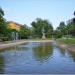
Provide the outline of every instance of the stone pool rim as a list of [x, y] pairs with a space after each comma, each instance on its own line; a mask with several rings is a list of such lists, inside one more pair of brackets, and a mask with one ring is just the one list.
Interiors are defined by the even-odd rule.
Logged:
[[52, 40], [17, 40], [15, 41], [13, 43], [13, 41], [6, 43], [4, 43], [0, 44], [0, 50], [1, 50], [15, 46], [25, 43], [34, 42], [55, 42]]

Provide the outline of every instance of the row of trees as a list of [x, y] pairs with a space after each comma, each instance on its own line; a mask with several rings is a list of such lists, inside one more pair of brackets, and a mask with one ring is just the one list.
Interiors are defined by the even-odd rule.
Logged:
[[[47, 20], [39, 18], [38, 17], [35, 21], [34, 20], [31, 24], [32, 27], [28, 27], [27, 25], [23, 25], [20, 29], [19, 31], [18, 31], [14, 29], [8, 29], [8, 22], [5, 20], [4, 15], [4, 10], [3, 12], [2, 8], [0, 8], [0, 40], [2, 38], [3, 39], [4, 38], [9, 40], [10, 37], [10, 41], [12, 37], [11, 34], [13, 32], [17, 32], [19, 34], [19, 38], [21, 39], [34, 38], [42, 38], [43, 32], [45, 33], [46, 38], [51, 38], [53, 34], [54, 38], [60, 38], [64, 36], [67, 36], [68, 38], [69, 35], [74, 37], [75, 35], [75, 18], [74, 18], [71, 20], [67, 22], [69, 23], [65, 24], [65, 22], [60, 22], [59, 26], [55, 29], [57, 30], [53, 30], [53, 28], [52, 23], [51, 23]], [[75, 13], [74, 14], [75, 16]]]
[[40, 18], [37, 18], [35, 22], [34, 20], [31, 24], [32, 27], [28, 27], [27, 25], [23, 25], [21, 28], [19, 32], [21, 39], [34, 38], [42, 38], [43, 33], [42, 35], [43, 29], [44, 29], [45, 36], [48, 38], [50, 38], [53, 32], [53, 28], [51, 22], [50, 24], [48, 20], [44, 20]]
[[26, 26], [28, 25], [23, 25], [20, 29], [20, 31], [18, 32], [20, 36], [21, 39], [28, 39], [30, 36], [31, 32], [30, 27]]
[[14, 29], [8, 29], [8, 23], [3, 16], [4, 16], [4, 10], [3, 12], [2, 8], [0, 8], [0, 38], [5, 38], [6, 36], [9, 40], [9, 38], [12, 39], [12, 35], [11, 37], [12, 32], [16, 32], [15, 33], [17, 32], [19, 34], [19, 38], [23, 39], [32, 38], [38, 38], [36, 37], [41, 38], [42, 36], [42, 32], [44, 28], [45, 37], [46, 35], [47, 38], [51, 37], [51, 36], [53, 32], [53, 28], [51, 22], [50, 24], [48, 20], [44, 20], [40, 18], [37, 18], [35, 22], [34, 20], [31, 24], [32, 27], [31, 28], [26, 25], [23, 25], [20, 29], [19, 31], [18, 31]]
[[37, 37], [41, 38], [43, 34], [41, 33], [44, 32], [46, 37], [49, 38], [50, 38], [53, 32], [53, 28], [51, 22], [50, 24], [48, 20], [44, 20], [40, 18], [37, 18], [35, 22], [34, 20], [31, 24], [32, 26], [32, 35], [34, 38]]
[[[60, 38], [64, 36], [67, 37], [75, 37], [75, 18], [72, 18], [70, 21], [69, 19], [66, 25], [65, 22], [61, 21], [63, 22], [60, 22], [59, 26], [57, 28], [54, 32], [56, 38]], [[75, 11], [74, 14], [75, 16]]]
[[[30, 29], [27, 25], [23, 25], [18, 32], [16, 29], [12, 29], [8, 28], [8, 23], [4, 17], [4, 10], [3, 12], [2, 8], [0, 8], [0, 41], [4, 40], [2, 41], [7, 40], [12, 40], [13, 34], [12, 36], [12, 32], [17, 33], [19, 34], [19, 38], [22, 39], [27, 39], [29, 37], [30, 33]], [[15, 34], [14, 33], [14, 35], [15, 35]]]
[[[35, 22], [34, 20], [31, 24], [33, 29], [32, 30], [32, 35], [34, 36], [35, 34], [35, 37], [42, 37], [42, 29], [44, 26], [44, 31], [47, 38], [49, 38], [53, 36], [55, 37], [53, 38], [60, 38], [64, 37], [68, 38], [71, 37], [75, 37], [75, 18], [73, 18], [67, 21], [67, 23], [63, 22], [65, 21], [60, 22], [59, 26], [55, 29], [57, 30], [53, 30], [52, 24], [48, 22], [50, 21], [46, 20], [43, 20], [39, 18], [37, 18]], [[75, 13], [74, 11], [74, 15], [75, 17]]]
[[4, 10], [3, 12], [2, 8], [0, 8], [0, 38], [4, 39], [3, 38], [3, 37], [7, 38], [9, 31], [7, 28], [7, 24], [6, 19], [2, 16], [4, 16]]

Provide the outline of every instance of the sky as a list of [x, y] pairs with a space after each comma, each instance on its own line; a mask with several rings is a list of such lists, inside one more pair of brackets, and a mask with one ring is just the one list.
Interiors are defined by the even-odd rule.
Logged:
[[73, 13], [75, 10], [75, 0], [0, 0], [0, 6], [4, 11], [5, 15], [4, 18], [8, 21], [14, 21], [21, 24], [25, 24], [29, 26], [31, 26], [31, 22], [36, 20], [36, 18], [40, 18], [49, 20], [49, 22], [51, 22], [55, 30], [56, 28], [60, 23], [62, 21], [66, 22], [65, 23], [70, 19], [74, 17]]

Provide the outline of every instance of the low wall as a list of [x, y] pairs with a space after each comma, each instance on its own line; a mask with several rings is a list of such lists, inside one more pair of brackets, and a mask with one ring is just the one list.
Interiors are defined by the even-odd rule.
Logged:
[[0, 50], [3, 49], [15, 46], [16, 45], [17, 45], [29, 42], [53, 42], [53, 40], [20, 40], [16, 41], [12, 41], [8, 42], [10, 41], [4, 43], [0, 43]]
[[58, 43], [58, 46], [61, 48], [69, 50], [73, 52], [75, 52], [75, 45], [68, 44]]

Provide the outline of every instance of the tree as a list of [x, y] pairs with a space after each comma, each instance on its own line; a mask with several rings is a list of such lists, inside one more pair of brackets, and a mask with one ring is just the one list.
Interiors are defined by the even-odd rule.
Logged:
[[75, 23], [71, 22], [70, 21], [67, 25], [67, 28], [70, 35], [75, 36]]
[[20, 30], [19, 32], [21, 39], [28, 39], [30, 36], [30, 29], [27, 25], [23, 25]]
[[4, 16], [4, 12], [0, 6], [0, 17], [3, 17]]
[[[75, 18], [72, 18], [72, 19], [68, 21], [66, 28], [67, 32], [68, 30], [69, 35], [75, 36]], [[74, 11], [74, 15], [75, 17], [75, 13]]]
[[66, 27], [65, 23], [63, 21], [61, 22], [60, 23], [56, 30], [57, 31], [56, 35], [57, 33], [58, 37], [62, 37], [62, 36], [67, 34]]
[[33, 29], [32, 33], [33, 31], [33, 36], [41, 38], [42, 36], [42, 30], [44, 27], [44, 31], [46, 35], [46, 37], [50, 37], [51, 33], [52, 35], [53, 29], [51, 22], [50, 24], [48, 20], [44, 20], [40, 18], [37, 18], [35, 22], [34, 20], [31, 24]]
[[2, 8], [0, 8], [0, 37], [7, 37], [7, 30], [8, 32], [7, 28], [7, 24], [5, 18], [3, 17], [4, 15], [4, 10], [3, 12]]

